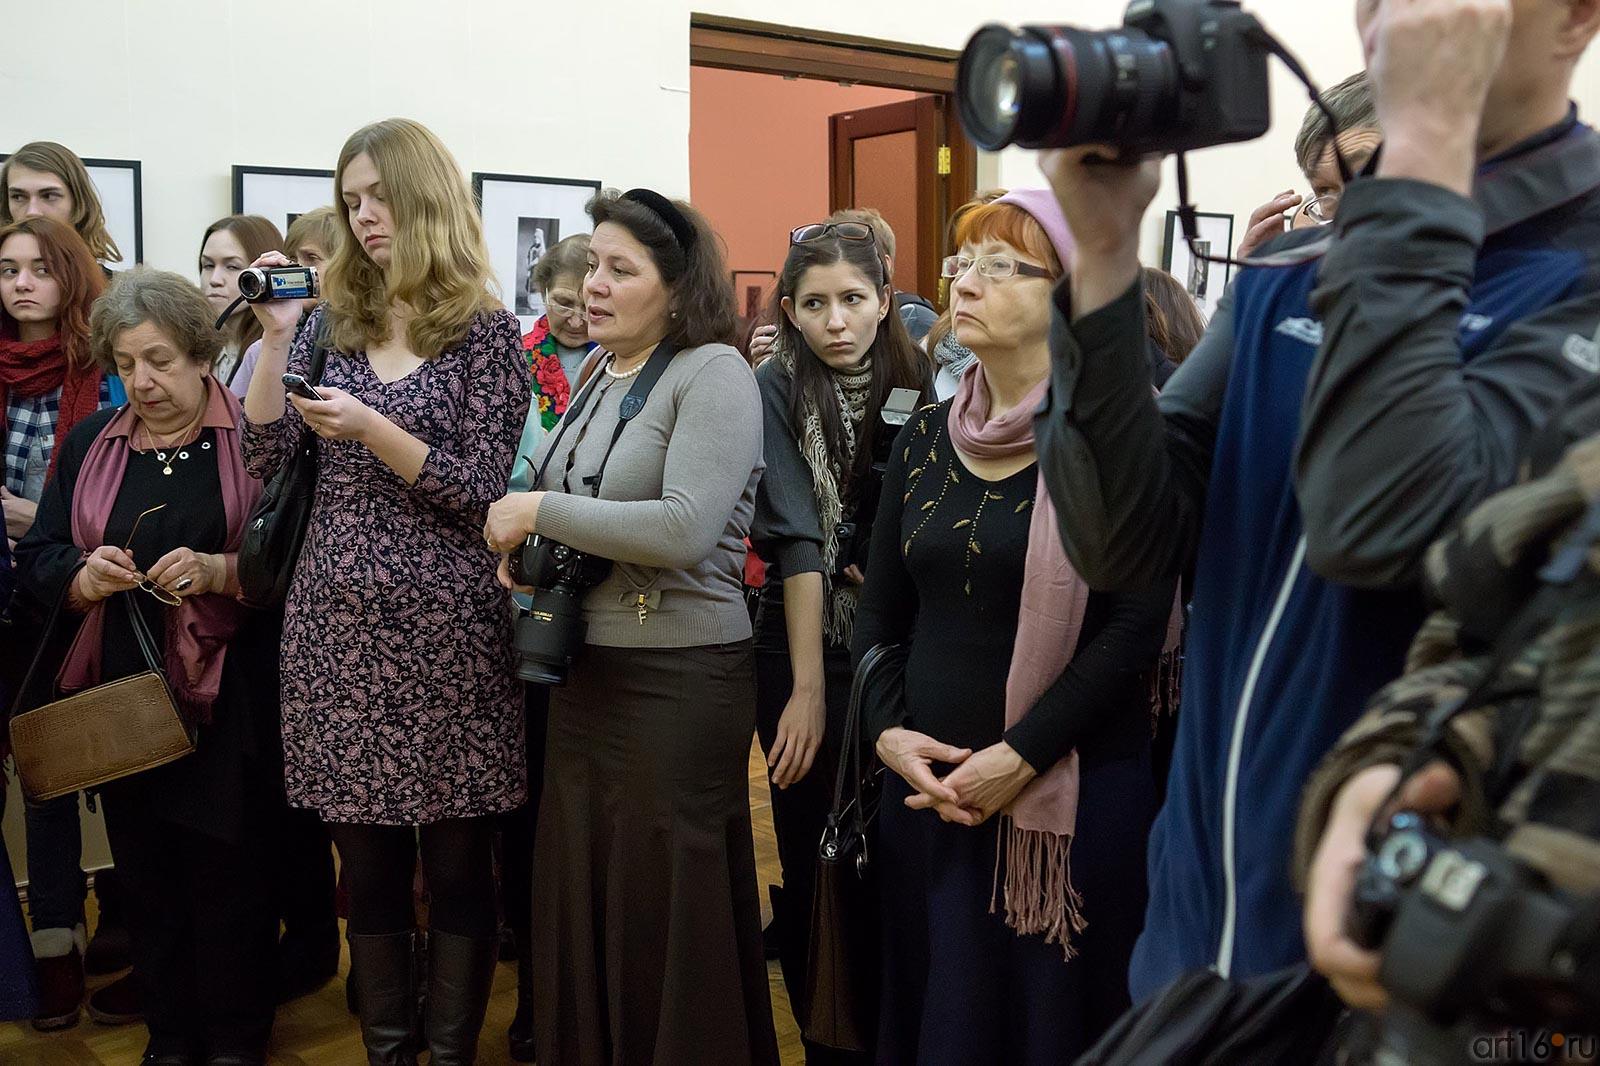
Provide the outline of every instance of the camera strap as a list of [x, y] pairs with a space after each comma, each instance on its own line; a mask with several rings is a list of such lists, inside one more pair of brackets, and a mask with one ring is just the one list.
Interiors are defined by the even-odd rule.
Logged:
[[[1538, 570], [1539, 589], [1496, 635], [1482, 671], [1464, 694], [1437, 707], [1426, 721], [1424, 736], [1402, 763], [1400, 777], [1379, 810], [1380, 814], [1392, 806], [1407, 782], [1442, 752], [1450, 724], [1462, 715], [1483, 706], [1505, 670], [1533, 637], [1574, 605], [1591, 601], [1595, 590], [1590, 583], [1580, 580], [1586, 571], [1590, 552], [1600, 541], [1600, 502], [1595, 502], [1568, 535], [1555, 544], [1548, 561]], [[1494, 777], [1504, 777], [1514, 758], [1518, 740], [1530, 722], [1512, 723], [1510, 732], [1502, 741]], [[1369, 845], [1382, 822], [1380, 816], [1369, 831]]]
[[[583, 484], [590, 487], [593, 497], [598, 497], [605, 468], [613, 451], [628, 423], [642, 411], [649, 395], [677, 351], [676, 344], [665, 339], [656, 348], [638, 374], [621, 404], [618, 421], [596, 473], [582, 479]], [[599, 390], [605, 378], [604, 363], [570, 405], [557, 429], [557, 435], [530, 485], [537, 487], [543, 483], [546, 472], [569, 426], [576, 423], [578, 417]]]

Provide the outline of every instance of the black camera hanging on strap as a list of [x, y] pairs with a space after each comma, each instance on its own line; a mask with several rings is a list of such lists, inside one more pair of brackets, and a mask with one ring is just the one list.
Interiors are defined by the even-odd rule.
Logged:
[[[536, 534], [509, 558], [514, 582], [534, 588], [532, 609], [521, 612], [516, 622], [513, 643], [519, 677], [528, 682], [550, 685], [564, 685], [570, 667], [584, 642], [586, 626], [582, 616], [582, 595], [609, 575], [613, 562]], [[643, 410], [650, 393], [676, 352], [676, 345], [665, 340], [652, 352], [621, 402], [619, 417], [596, 473], [581, 480], [598, 499], [604, 472], [611, 454], [628, 424]], [[569, 426], [575, 423], [598, 393], [603, 375], [596, 373], [570, 404], [531, 485], [538, 490]], [[640, 622], [644, 624], [647, 612], [641, 595]], [[570, 474], [572, 458], [567, 459]]]

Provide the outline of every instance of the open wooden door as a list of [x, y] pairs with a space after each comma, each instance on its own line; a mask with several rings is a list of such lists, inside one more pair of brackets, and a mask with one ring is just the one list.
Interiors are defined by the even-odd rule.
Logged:
[[968, 173], [973, 155], [954, 116], [949, 113], [950, 97], [926, 94], [904, 102], [836, 114], [830, 117], [830, 208], [871, 207], [881, 211], [896, 235], [895, 288], [914, 292], [943, 305], [940, 266], [945, 250], [944, 220], [970, 195], [975, 175]]

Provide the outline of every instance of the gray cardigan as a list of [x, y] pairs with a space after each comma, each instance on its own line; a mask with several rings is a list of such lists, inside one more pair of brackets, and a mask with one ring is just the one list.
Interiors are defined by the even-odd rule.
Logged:
[[[763, 471], [761, 403], [753, 374], [742, 356], [729, 345], [712, 344], [677, 352], [642, 409], [623, 432], [606, 466], [599, 498], [581, 480], [599, 469], [631, 380], [605, 381], [564, 435], [539, 489], [545, 490], [534, 531], [617, 564], [609, 577], [588, 593], [584, 604], [589, 643], [603, 646], [671, 648], [730, 643], [749, 638], [752, 629], [743, 597], [743, 568], [757, 485]], [[533, 459], [536, 471], [558, 435], [550, 432]], [[640, 624], [641, 596], [646, 619]]]

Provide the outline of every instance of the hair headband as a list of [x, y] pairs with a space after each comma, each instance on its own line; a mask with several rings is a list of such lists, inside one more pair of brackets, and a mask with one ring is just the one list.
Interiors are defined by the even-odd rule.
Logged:
[[693, 225], [671, 201], [655, 191], [644, 188], [636, 188], [623, 193], [620, 198], [643, 206], [658, 217], [673, 233], [681, 249], [687, 254], [693, 247], [698, 235]]

